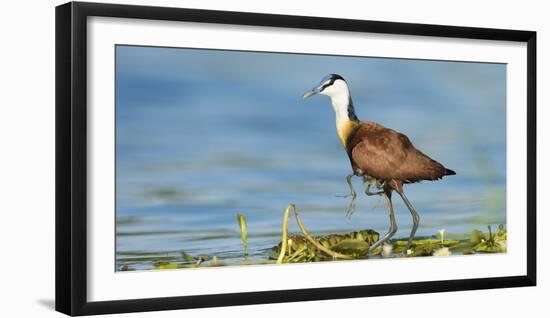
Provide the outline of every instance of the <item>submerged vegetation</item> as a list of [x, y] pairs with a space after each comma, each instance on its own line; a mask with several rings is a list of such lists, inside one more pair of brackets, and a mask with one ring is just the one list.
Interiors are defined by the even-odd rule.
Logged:
[[[408, 239], [394, 239], [368, 253], [369, 247], [379, 240], [380, 234], [372, 229], [368, 229], [342, 234], [332, 234], [321, 236], [312, 236], [306, 229], [299, 216], [295, 207], [292, 203], [286, 209], [283, 218], [281, 241], [266, 252], [265, 260], [248, 260], [248, 233], [246, 216], [237, 213], [237, 223], [239, 227], [244, 250], [242, 261], [230, 265], [275, 264], [362, 259], [383, 258], [402, 258], [422, 256], [440, 256], [492, 253], [506, 253], [507, 231], [501, 223], [495, 233], [489, 225], [486, 232], [475, 230], [468, 234], [446, 234], [444, 229], [430, 237], [420, 237], [413, 240], [409, 248], [407, 248]], [[191, 256], [181, 250], [181, 258], [159, 258], [153, 262], [152, 269], [157, 270], [222, 266], [226, 265], [214, 255]], [[288, 234], [288, 223], [292, 212], [302, 233]], [[118, 270], [125, 271], [136, 270], [129, 264], [123, 264]]]

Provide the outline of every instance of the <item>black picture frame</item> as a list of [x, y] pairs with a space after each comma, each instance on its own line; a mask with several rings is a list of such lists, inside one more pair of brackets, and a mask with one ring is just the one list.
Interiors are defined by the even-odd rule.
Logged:
[[[56, 230], [56, 310], [69, 315], [85, 315], [254, 304], [376, 296], [485, 289], [536, 285], [536, 32], [526, 31], [373, 21], [219, 11], [161, 7], [72, 2], [56, 7]], [[527, 46], [527, 149], [527, 249], [527, 275], [521, 276], [372, 285], [361, 286], [303, 289], [141, 299], [87, 302], [87, 220], [86, 216], [87, 198], [87, 70], [87, 18], [91, 16], [212, 23], [308, 29], [331, 30], [421, 36], [525, 42]]]

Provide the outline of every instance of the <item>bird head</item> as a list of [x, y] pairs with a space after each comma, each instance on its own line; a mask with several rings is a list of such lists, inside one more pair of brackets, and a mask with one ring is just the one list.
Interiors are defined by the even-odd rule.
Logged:
[[343, 95], [349, 96], [349, 90], [346, 82], [343, 77], [337, 74], [330, 74], [325, 76], [318, 85], [309, 91], [304, 94], [302, 98], [306, 99], [311, 96], [319, 94], [328, 96], [332, 98]]

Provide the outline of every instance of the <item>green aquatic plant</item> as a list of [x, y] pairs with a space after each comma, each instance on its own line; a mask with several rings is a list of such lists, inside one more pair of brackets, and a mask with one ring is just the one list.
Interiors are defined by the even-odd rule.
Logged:
[[[297, 224], [301, 230], [303, 235], [307, 241], [313, 245], [316, 249], [335, 259], [351, 259], [350, 256], [333, 251], [320, 243], [311, 236], [305, 228], [301, 220], [298, 215], [298, 213], [294, 204], [289, 204], [285, 212], [283, 217], [282, 234], [282, 240], [280, 245], [279, 255], [277, 258], [277, 264], [281, 264], [285, 262], [285, 257], [287, 253], [288, 239], [288, 222], [290, 211], [292, 210], [295, 216]], [[289, 257], [293, 257], [295, 260], [296, 256], [294, 255], [289, 255]], [[310, 257], [313, 254], [309, 253]]]
[[181, 258], [187, 262], [194, 262], [194, 258], [188, 254], [184, 251], [182, 251], [184, 250], [180, 251]]
[[[290, 256], [284, 262], [305, 262], [329, 260], [341, 258], [350, 259], [354, 259], [367, 258], [368, 248], [379, 239], [379, 234], [372, 230], [363, 230], [361, 231], [356, 231], [345, 234], [331, 234], [323, 236], [313, 236], [309, 235], [310, 239], [302, 235], [297, 234], [289, 236], [287, 240], [293, 242], [289, 249], [289, 243], [286, 244], [286, 253]], [[278, 245], [274, 246], [270, 255], [277, 255], [277, 259], [281, 254], [281, 250], [285, 247], [282, 240]], [[377, 248], [371, 255], [380, 254], [381, 248]], [[320, 245], [333, 253], [324, 251], [317, 246]]]
[[237, 214], [237, 221], [240, 229], [242, 242], [243, 242], [244, 250], [244, 254], [246, 258], [248, 255], [248, 236], [247, 225], [247, 221], [245, 216], [241, 214]]
[[410, 257], [423, 256], [432, 256], [434, 252], [441, 248], [447, 248], [451, 249], [455, 246], [461, 242], [457, 240], [449, 240], [440, 235], [435, 235], [440, 237], [439, 239], [431, 237], [427, 238], [418, 238], [412, 241], [409, 249], [407, 250], [408, 239], [399, 239], [393, 242], [393, 253], [402, 253], [406, 256]]
[[[408, 238], [396, 239], [390, 241], [368, 254], [369, 247], [379, 240], [379, 233], [371, 229], [367, 229], [343, 234], [338, 233], [316, 236], [310, 234], [306, 229], [294, 205], [290, 204], [286, 209], [283, 215], [281, 238], [280, 243], [265, 251], [265, 259], [255, 260], [248, 260], [248, 239], [247, 218], [242, 214], [236, 214], [244, 250], [243, 260], [230, 264], [237, 265], [298, 263], [324, 261], [394, 257], [445, 256], [465, 254], [506, 252], [507, 232], [503, 225], [498, 225], [498, 229], [495, 234], [489, 225], [487, 233], [476, 229], [469, 234], [460, 234], [448, 233], [443, 229], [429, 237], [419, 237], [413, 240], [409, 248], [407, 248]], [[194, 257], [181, 250], [181, 257], [158, 257], [152, 261], [152, 269], [158, 270], [223, 266], [227, 265], [217, 255], [202, 255]], [[292, 212], [301, 233], [289, 234], [289, 220]], [[135, 270], [130, 264], [135, 264], [136, 259], [129, 258], [120, 268], [121, 272]]]
[[445, 243], [444, 242], [445, 229], [440, 229], [442, 230], [439, 230], [438, 234], [441, 240], [441, 244]]
[[488, 235], [480, 231], [476, 231], [475, 235], [472, 239], [472, 243], [474, 243], [473, 249], [475, 252], [490, 253], [506, 252], [507, 250], [506, 244], [507, 236], [506, 230], [505, 230], [503, 224], [499, 225], [497, 233], [493, 233], [490, 224], [488, 227]]
[[167, 262], [156, 262], [154, 265], [153, 269], [155, 270], [172, 269], [184, 268], [184, 266], [183, 265]]

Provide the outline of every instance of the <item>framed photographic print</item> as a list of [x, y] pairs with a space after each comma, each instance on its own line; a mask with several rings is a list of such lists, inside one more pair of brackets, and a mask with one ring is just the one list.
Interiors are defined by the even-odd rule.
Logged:
[[526, 31], [171, 8], [72, 2], [56, 7], [56, 310], [71, 315], [84, 315], [480, 289], [536, 285], [535, 125], [536, 121], [536, 32]]

